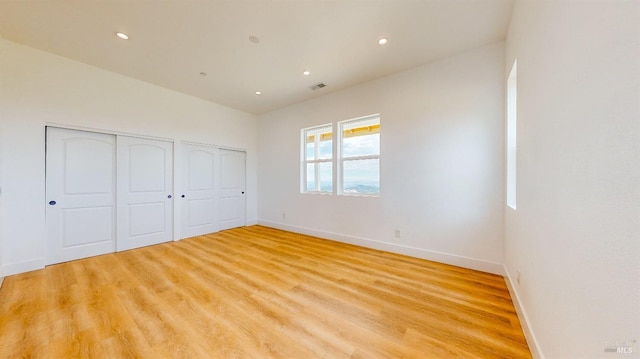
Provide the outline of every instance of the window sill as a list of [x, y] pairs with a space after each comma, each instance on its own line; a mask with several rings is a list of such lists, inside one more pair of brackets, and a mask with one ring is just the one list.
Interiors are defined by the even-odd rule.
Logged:
[[374, 198], [379, 198], [380, 196], [380, 194], [366, 194], [348, 193], [342, 193], [344, 194], [339, 194], [339, 196], [350, 197], [357, 197]]
[[333, 195], [333, 192], [313, 192], [309, 191], [307, 192], [300, 192], [300, 194], [305, 195]]

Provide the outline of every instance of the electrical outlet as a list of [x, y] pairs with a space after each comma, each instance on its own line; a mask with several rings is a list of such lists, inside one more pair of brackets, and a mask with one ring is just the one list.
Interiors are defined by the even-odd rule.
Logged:
[[520, 285], [521, 279], [521, 274], [520, 270], [517, 270], [516, 275], [516, 281], [518, 285]]
[[396, 229], [395, 228], [394, 233], [395, 238], [401, 238], [401, 233], [400, 229]]

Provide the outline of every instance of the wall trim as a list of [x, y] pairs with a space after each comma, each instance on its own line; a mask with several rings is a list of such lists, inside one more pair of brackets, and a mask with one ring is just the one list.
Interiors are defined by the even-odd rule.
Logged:
[[518, 292], [506, 265], [504, 265], [504, 276], [507, 287], [512, 298], [512, 301], [516, 310], [517, 315], [519, 319], [528, 345], [533, 358], [540, 359], [544, 359], [545, 357], [534, 333], [523, 304], [520, 299]]
[[203, 147], [213, 148], [217, 149], [230, 150], [248, 153], [247, 149], [229, 146], [225, 146], [213, 144], [196, 142], [184, 140], [180, 140], [181, 144], [186, 145], [198, 146]]
[[15, 263], [7, 264], [3, 265], [3, 274], [6, 276], [28, 272], [41, 269], [44, 269], [45, 265], [45, 259], [36, 259], [38, 260], [33, 260]]
[[471, 269], [499, 275], [504, 275], [504, 265], [500, 263], [434, 251], [364, 238], [352, 236], [287, 224], [263, 220], [258, 219], [258, 224], [263, 226], [322, 238], [389, 252], [401, 254], [413, 257]]
[[146, 135], [106, 129], [89, 127], [77, 125], [72, 125], [47, 121], [43, 124], [47, 127], [53, 127], [61, 129], [73, 130], [80, 131], [98, 133], [116, 136], [123, 136], [146, 139], [163, 141], [175, 143], [178, 141], [173, 138], [153, 136]]

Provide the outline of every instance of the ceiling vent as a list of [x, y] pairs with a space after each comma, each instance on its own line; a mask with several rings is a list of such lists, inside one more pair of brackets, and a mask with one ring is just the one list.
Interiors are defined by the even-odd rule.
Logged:
[[311, 86], [311, 89], [315, 91], [316, 90], [326, 87], [327, 86], [323, 83], [318, 83], [318, 84]]

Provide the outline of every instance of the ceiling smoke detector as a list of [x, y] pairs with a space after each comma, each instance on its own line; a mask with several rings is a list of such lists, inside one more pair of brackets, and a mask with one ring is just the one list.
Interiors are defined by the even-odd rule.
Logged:
[[318, 83], [318, 84], [311, 86], [311, 89], [315, 91], [316, 90], [326, 87], [327, 86], [323, 83]]

